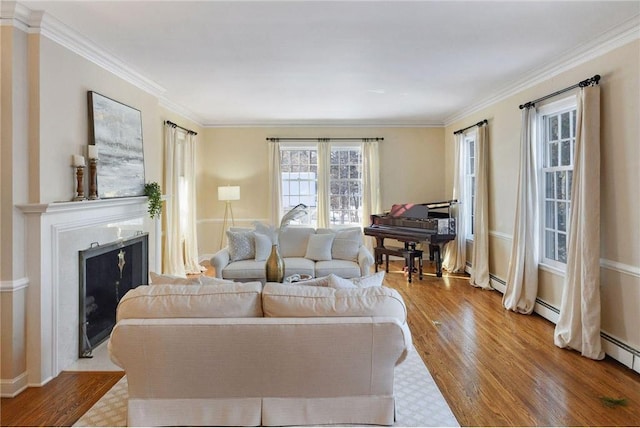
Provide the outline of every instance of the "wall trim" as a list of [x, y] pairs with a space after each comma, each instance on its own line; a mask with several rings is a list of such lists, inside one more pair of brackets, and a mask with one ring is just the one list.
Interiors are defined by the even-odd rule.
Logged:
[[20, 279], [5, 281], [0, 281], [0, 293], [14, 293], [20, 290], [25, 289], [29, 286], [29, 278], [25, 277]]
[[23, 373], [16, 377], [12, 379], [0, 379], [0, 397], [5, 398], [13, 398], [23, 391], [29, 386], [27, 381], [28, 377], [27, 372], [23, 372]]
[[513, 240], [513, 235], [493, 230], [489, 230], [488, 234], [491, 236], [499, 238], [505, 240], [509, 240], [509, 241]]
[[600, 259], [600, 266], [606, 269], [616, 271], [620, 273], [636, 277], [636, 278], [640, 278], [640, 267], [636, 266], [629, 265], [622, 263], [606, 259]]

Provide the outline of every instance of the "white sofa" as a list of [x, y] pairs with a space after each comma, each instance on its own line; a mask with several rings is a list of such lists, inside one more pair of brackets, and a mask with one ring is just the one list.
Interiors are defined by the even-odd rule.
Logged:
[[108, 342], [112, 361], [125, 370], [128, 381], [128, 425], [133, 426], [274, 426], [332, 424], [366, 424], [389, 425], [394, 423], [395, 407], [393, 391], [394, 367], [403, 361], [411, 344], [411, 336], [406, 321], [406, 308], [400, 295], [393, 289], [381, 287], [338, 289], [323, 287], [269, 283], [250, 282], [213, 285], [161, 285], [141, 286], [128, 292], [119, 303], [116, 325]]
[[[280, 230], [278, 234], [279, 251], [285, 265], [285, 277], [297, 274], [318, 277], [334, 274], [344, 278], [351, 278], [369, 275], [374, 262], [373, 254], [363, 245], [363, 235], [360, 228], [334, 229], [299, 227], [291, 226]], [[214, 254], [210, 260], [218, 278], [230, 279], [237, 281], [260, 281], [264, 283], [266, 278], [265, 262], [271, 251], [271, 239], [255, 231], [235, 229], [227, 232], [229, 245]]]

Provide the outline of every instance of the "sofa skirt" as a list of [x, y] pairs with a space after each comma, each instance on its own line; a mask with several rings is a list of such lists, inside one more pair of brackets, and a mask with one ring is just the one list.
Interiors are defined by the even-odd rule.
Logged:
[[219, 399], [130, 399], [128, 403], [128, 426], [289, 426], [331, 424], [341, 425], [350, 424], [393, 425], [395, 406], [393, 396], [358, 396], [354, 397], [308, 398], [241, 398]]

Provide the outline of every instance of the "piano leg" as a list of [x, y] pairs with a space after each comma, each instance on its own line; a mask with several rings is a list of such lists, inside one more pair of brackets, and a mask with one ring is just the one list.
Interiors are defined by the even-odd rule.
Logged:
[[441, 256], [440, 245], [433, 245], [429, 247], [433, 248], [434, 257], [436, 264], [436, 276], [438, 277], [442, 277], [442, 273], [441, 266], [442, 265], [441, 260]]

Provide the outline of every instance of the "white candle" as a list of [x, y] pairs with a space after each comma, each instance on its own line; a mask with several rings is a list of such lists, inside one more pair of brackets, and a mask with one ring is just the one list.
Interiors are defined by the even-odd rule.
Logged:
[[73, 155], [72, 160], [73, 158], [73, 166], [78, 167], [85, 166], [85, 161], [84, 156], [78, 155]]
[[93, 145], [88, 145], [88, 158], [91, 159], [98, 159], [98, 150], [97, 146]]

